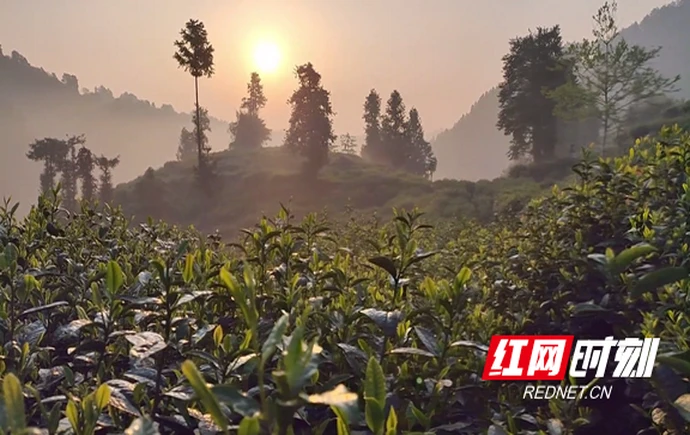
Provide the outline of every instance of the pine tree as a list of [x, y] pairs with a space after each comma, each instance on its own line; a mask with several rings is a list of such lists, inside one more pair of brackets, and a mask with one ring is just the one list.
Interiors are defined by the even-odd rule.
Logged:
[[363, 158], [376, 163], [387, 163], [386, 159], [386, 155], [381, 138], [381, 98], [374, 88], [372, 89], [365, 100], [363, 118], [365, 122], [365, 143], [362, 148], [361, 154]]
[[381, 125], [381, 133], [382, 149], [384, 152], [384, 161], [395, 168], [402, 169], [407, 169], [407, 163], [410, 154], [409, 145], [407, 138], [407, 123], [405, 107], [400, 93], [394, 89], [387, 103], [386, 111], [382, 118]]
[[264, 108], [267, 101], [263, 91], [263, 86], [259, 74], [256, 72], [252, 72], [250, 80], [247, 86], [248, 97], [243, 98], [241, 108], [246, 110], [248, 114], [258, 115], [260, 109]]
[[230, 148], [237, 147], [247, 149], [256, 149], [261, 147], [264, 143], [270, 139], [271, 134], [271, 130], [267, 128], [263, 119], [259, 116], [259, 112], [265, 105], [267, 100], [263, 92], [263, 88], [258, 73], [254, 72], [247, 86], [248, 97], [243, 98], [240, 111], [236, 112], [236, 121], [229, 124], [229, 131], [233, 137]]
[[316, 72], [310, 62], [296, 68], [296, 75], [299, 81], [299, 88], [295, 90], [288, 102], [292, 107], [292, 111], [289, 122], [290, 126], [286, 134], [284, 145], [286, 148], [306, 157], [307, 161], [304, 170], [308, 176], [315, 177], [321, 167], [327, 163], [330, 146], [337, 139], [333, 133], [332, 122], [333, 112], [330, 100], [330, 93], [321, 86], [321, 75]]
[[436, 168], [436, 160], [430, 143], [425, 140], [424, 136], [424, 132], [418, 112], [414, 107], [409, 111], [409, 118], [406, 127], [406, 137], [409, 142], [408, 146], [407, 169], [414, 174], [431, 178], [432, 175]]

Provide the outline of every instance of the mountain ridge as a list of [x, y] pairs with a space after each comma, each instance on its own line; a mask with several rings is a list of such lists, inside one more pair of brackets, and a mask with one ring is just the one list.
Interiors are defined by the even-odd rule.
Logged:
[[[160, 167], [167, 161], [175, 159], [181, 128], [192, 129], [192, 113], [177, 112], [170, 104], [157, 105], [125, 91], [117, 98], [107, 87], [99, 86], [88, 92], [79, 88], [78, 77], [64, 72], [60, 80], [55, 73], [33, 65], [16, 50], [4, 55], [0, 47], [0, 131], [4, 132], [0, 140], [0, 198], [11, 197], [13, 202], [20, 201], [20, 211], [26, 211], [38, 196], [41, 164], [26, 159], [29, 142], [46, 137], [64, 138], [68, 136], [85, 134], [87, 146], [97, 154], [104, 154], [110, 157], [120, 155], [121, 163], [113, 172], [115, 184], [138, 177], [149, 167]], [[214, 150], [226, 149], [229, 142], [228, 121], [211, 116], [211, 130], [208, 142]]]

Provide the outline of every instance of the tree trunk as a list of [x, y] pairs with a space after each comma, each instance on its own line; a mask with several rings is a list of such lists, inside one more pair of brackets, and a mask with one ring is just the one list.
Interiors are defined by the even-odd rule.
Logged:
[[198, 81], [198, 77], [195, 77], [195, 91], [196, 113], [196, 122], [197, 134], [198, 156], [198, 163], [200, 172], [202, 168], [202, 151], [201, 130], [200, 113], [199, 100]]
[[605, 157], [605, 148], [607, 143], [609, 126], [609, 122], [608, 115], [604, 120], [604, 127], [602, 145], [602, 157]]

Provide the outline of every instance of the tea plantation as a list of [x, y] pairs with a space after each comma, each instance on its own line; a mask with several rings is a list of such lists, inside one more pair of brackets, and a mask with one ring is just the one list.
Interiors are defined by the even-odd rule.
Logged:
[[[299, 223], [286, 210], [246, 231], [246, 238], [238, 245], [160, 224], [130, 225], [120, 211], [84, 208], [72, 216], [46, 197], [21, 222], [13, 217], [12, 204], [0, 212], [0, 270], [3, 397], [1, 426], [5, 433], [95, 433], [386, 434], [420, 433], [439, 434], [681, 434], [690, 431], [688, 269], [690, 233], [690, 134], [666, 129], [658, 141], [639, 141], [626, 157], [601, 162], [587, 156], [573, 168], [578, 178], [572, 186], [535, 200], [520, 214], [505, 215], [490, 224], [429, 222], [417, 212], [401, 212], [385, 226], [361, 219], [333, 226], [313, 214]], [[614, 384], [610, 400], [522, 400], [523, 383], [481, 381], [489, 338], [496, 334], [574, 334], [578, 338], [657, 336], [662, 340], [652, 379], [584, 379], [582, 383]]]

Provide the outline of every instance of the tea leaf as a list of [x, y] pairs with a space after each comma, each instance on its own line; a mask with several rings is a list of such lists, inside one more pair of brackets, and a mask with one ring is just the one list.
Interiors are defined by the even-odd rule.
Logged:
[[103, 410], [108, 404], [110, 400], [111, 393], [110, 389], [107, 384], [102, 384], [96, 392], [96, 406], [100, 409], [98, 410]]
[[391, 405], [386, 424], [386, 435], [397, 435], [397, 430], [398, 422], [397, 415], [395, 409]]
[[287, 313], [282, 315], [273, 327], [266, 341], [262, 344], [261, 357], [262, 364], [269, 360], [269, 359], [275, 351], [277, 345], [281, 340], [287, 328], [289, 319], [289, 315]]
[[656, 251], [656, 248], [646, 243], [642, 243], [622, 251], [609, 262], [609, 268], [613, 274], [620, 274], [637, 259]]
[[393, 261], [386, 257], [374, 257], [369, 259], [369, 262], [387, 271], [389, 275], [393, 278], [397, 278], [397, 269]]
[[113, 295], [117, 293], [123, 284], [123, 274], [121, 269], [118, 263], [112, 260], [107, 263], [106, 280], [106, 287], [109, 293]]
[[215, 396], [219, 402], [223, 403], [239, 414], [246, 417], [252, 417], [260, 412], [260, 406], [254, 399], [242, 393], [234, 387], [229, 385], [215, 385], [211, 387], [211, 391]]
[[648, 273], [641, 278], [631, 291], [631, 296], [634, 298], [638, 298], [643, 294], [654, 290], [660, 287], [684, 280], [688, 277], [688, 270], [683, 267], [669, 267]]
[[376, 358], [371, 357], [367, 365], [365, 381], [365, 399], [372, 399], [382, 406], [385, 404], [386, 398], [386, 393], [385, 378], [381, 367]]
[[191, 253], [186, 255], [185, 265], [183, 273], [183, 281], [188, 284], [193, 280], [194, 276], [194, 266], [195, 256]]
[[10, 373], [5, 376], [3, 383], [3, 395], [8, 428], [14, 433], [19, 433], [25, 429], [26, 427], [25, 405], [22, 390], [22, 386], [18, 378], [14, 374]]
[[238, 431], [238, 435], [259, 435], [260, 429], [259, 419], [255, 417], [244, 417], [240, 423]]
[[220, 407], [220, 406], [215, 396], [207, 386], [205, 381], [193, 362], [187, 359], [182, 365], [182, 372], [187, 379], [194, 390], [197, 396], [201, 401], [206, 409], [211, 415], [214, 421], [223, 431], [227, 431], [228, 422]]

